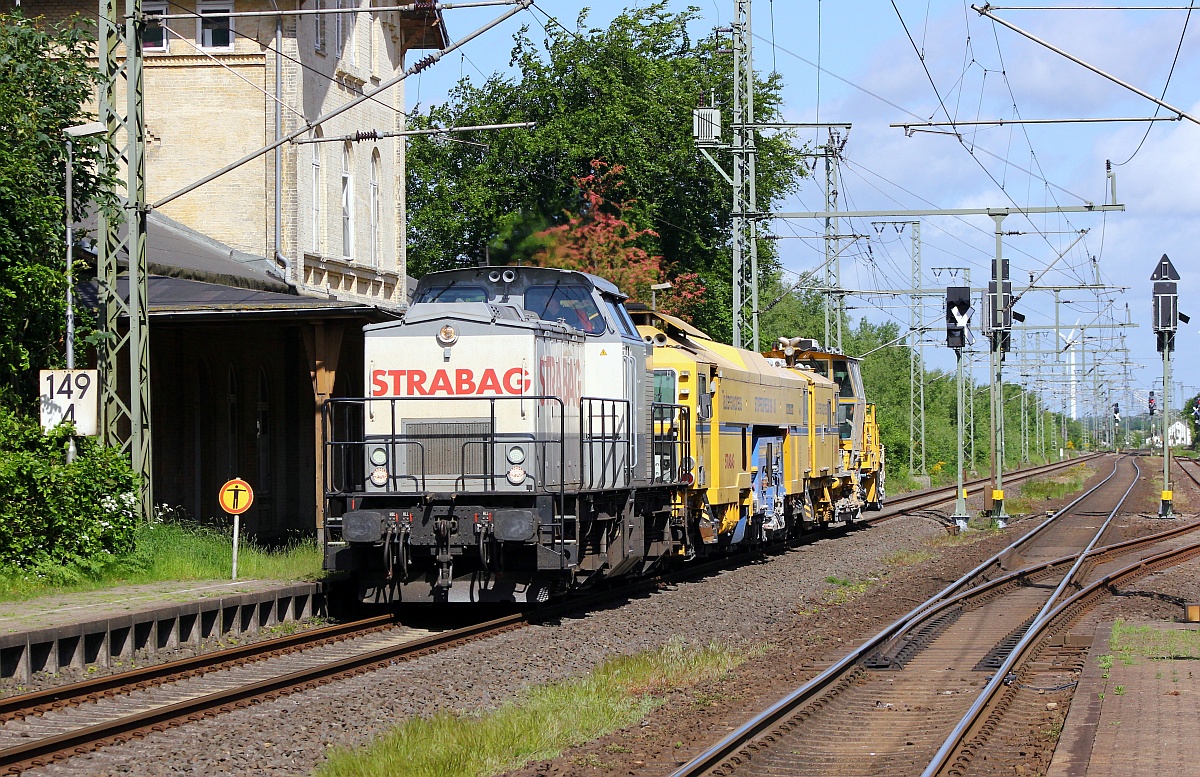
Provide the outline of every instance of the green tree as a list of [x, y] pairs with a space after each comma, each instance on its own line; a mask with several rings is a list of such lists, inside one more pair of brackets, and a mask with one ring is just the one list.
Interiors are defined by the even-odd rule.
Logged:
[[648, 299], [650, 285], [659, 281], [662, 272], [661, 257], [652, 255], [638, 245], [642, 239], [657, 236], [652, 230], [634, 230], [623, 217], [634, 203], [621, 199], [620, 191], [624, 184], [620, 177], [623, 171], [621, 166], [610, 167], [598, 160], [593, 160], [593, 171], [588, 175], [575, 180], [583, 198], [583, 209], [579, 214], [565, 214], [568, 221], [539, 232], [535, 236], [544, 246], [531, 257], [537, 265], [590, 272], [610, 280], [634, 299]]
[[[480, 85], [462, 80], [447, 102], [414, 119], [414, 124], [443, 126], [536, 121], [536, 128], [490, 133], [478, 139], [483, 145], [417, 137], [409, 141], [407, 161], [409, 224], [409, 272], [414, 275], [490, 258], [495, 263], [523, 261], [537, 250], [535, 235], [583, 211], [575, 180], [590, 173], [593, 159], [624, 167], [622, 197], [632, 203], [622, 215], [634, 232], [645, 232], [638, 245], [651, 255], [661, 256], [666, 277], [695, 273], [708, 292], [698, 323], [719, 339], [727, 339], [731, 328], [730, 187], [696, 151], [692, 135], [692, 109], [714, 95], [725, 116], [730, 116], [731, 61], [714, 38], [693, 41], [686, 30], [697, 11], [671, 12], [662, 2], [623, 12], [606, 29], [588, 28], [583, 14], [572, 31], [548, 23], [540, 46], [525, 28], [516, 35], [511, 61], [521, 71], [518, 80], [495, 73]], [[796, 186], [804, 167], [788, 135], [778, 134], [758, 138], [758, 206], [767, 211]], [[756, 93], [756, 114], [762, 121], [779, 120], [780, 78], [775, 74], [761, 78]], [[774, 271], [772, 247], [764, 241], [760, 265], [768, 279]]]
[[[0, 135], [5, 139], [0, 145], [0, 399], [16, 405], [30, 400], [34, 394], [37, 370], [59, 364], [65, 325], [64, 221], [65, 157], [64, 128], [94, 119], [82, 109], [93, 96], [96, 80], [94, 65], [88, 65], [95, 38], [76, 20], [53, 26], [25, 18], [19, 11], [0, 16]], [[76, 218], [82, 215], [87, 201], [97, 193], [98, 142], [80, 139], [76, 144], [75, 166]]]

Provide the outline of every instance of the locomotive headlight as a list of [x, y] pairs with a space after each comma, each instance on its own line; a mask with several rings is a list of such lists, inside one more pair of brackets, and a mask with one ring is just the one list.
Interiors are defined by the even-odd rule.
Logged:
[[386, 449], [382, 447], [375, 447], [370, 454], [370, 460], [373, 465], [380, 467], [387, 463], [388, 457]]
[[448, 346], [454, 344], [458, 338], [457, 332], [454, 326], [447, 324], [440, 329], [436, 337], [439, 343], [444, 346]]
[[509, 470], [507, 474], [507, 479], [510, 484], [515, 485], [519, 485], [525, 481], [527, 474], [523, 467], [514, 464]]
[[519, 446], [512, 446], [507, 453], [507, 458], [510, 463], [517, 465], [521, 464], [525, 461], [526, 455], [524, 449]]
[[382, 466], [376, 466], [373, 470], [370, 476], [370, 482], [377, 487], [382, 487], [386, 485], [389, 479], [389, 474], [386, 468]]

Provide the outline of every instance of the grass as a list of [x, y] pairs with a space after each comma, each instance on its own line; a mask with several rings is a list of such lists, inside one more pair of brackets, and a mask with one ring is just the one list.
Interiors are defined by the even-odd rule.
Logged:
[[835, 588], [827, 594], [827, 605], [839, 605], [851, 600], [864, 593], [871, 584], [872, 579], [856, 580], [829, 576], [824, 580]]
[[1148, 626], [1135, 626], [1118, 618], [1114, 623], [1109, 645], [1111, 650], [1122, 659], [1122, 664], [1131, 665], [1138, 658], [1145, 658], [1151, 660], [1200, 660], [1200, 631], [1192, 629], [1159, 629]]
[[891, 566], [913, 566], [936, 558], [936, 554], [930, 550], [922, 548], [911, 548], [894, 552], [884, 557], [883, 562]]
[[638, 722], [663, 702], [666, 692], [713, 681], [748, 658], [752, 653], [714, 644], [702, 649], [689, 648], [674, 640], [658, 650], [609, 659], [589, 675], [579, 679], [530, 688], [514, 701], [481, 715], [440, 714], [407, 720], [361, 749], [337, 748], [330, 751], [328, 761], [315, 772], [318, 777], [481, 777], [522, 767], [531, 761], [557, 758], [567, 747], [582, 744]]
[[[44, 595], [96, 590], [121, 585], [149, 584], [166, 581], [230, 579], [232, 571], [232, 540], [230, 534], [207, 528], [189, 527], [173, 523], [154, 523], [137, 528], [133, 550], [125, 554], [108, 556], [68, 565], [42, 565], [28, 570], [0, 569], [0, 601], [22, 600]], [[239, 545], [239, 579], [315, 579], [323, 573], [321, 551], [313, 539], [299, 540], [277, 551], [271, 551], [243, 538]]]
[[1034, 503], [1061, 499], [1080, 490], [1085, 482], [1094, 472], [1088, 464], [1079, 464], [1053, 476], [1032, 479], [1023, 483], [1018, 490], [1018, 497], [1006, 499], [1006, 509], [1011, 513], [1027, 514], [1032, 512]]

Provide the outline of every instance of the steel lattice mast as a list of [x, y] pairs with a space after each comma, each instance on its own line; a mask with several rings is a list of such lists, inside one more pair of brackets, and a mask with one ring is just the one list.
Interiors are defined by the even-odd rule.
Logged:
[[[733, 82], [732, 168], [733, 186], [733, 346], [742, 348], [749, 339], [754, 351], [759, 351], [759, 297], [757, 243], [758, 214], [756, 188], [756, 151], [754, 97], [755, 74], [753, 69], [751, 0], [736, 0], [732, 32]], [[745, 337], [747, 321], [750, 329], [750, 337]]]
[[[123, 182], [124, 193], [117, 191], [116, 208], [101, 208], [99, 224], [98, 265], [100, 324], [104, 337], [99, 349], [102, 425], [105, 444], [129, 453], [133, 468], [139, 477], [139, 506], [143, 519], [152, 516], [150, 404], [150, 366], [146, 254], [146, 199], [143, 60], [141, 28], [144, 22], [140, 0], [99, 0], [99, 68], [100, 72], [99, 119], [107, 128], [102, 160], [107, 172]], [[123, 300], [118, 289], [119, 259], [124, 252], [128, 263], [128, 300]], [[123, 353], [127, 360], [129, 388], [128, 403], [121, 398], [119, 373]], [[125, 87], [123, 112], [118, 87], [123, 80]], [[123, 315], [129, 323], [123, 334], [118, 326]]]

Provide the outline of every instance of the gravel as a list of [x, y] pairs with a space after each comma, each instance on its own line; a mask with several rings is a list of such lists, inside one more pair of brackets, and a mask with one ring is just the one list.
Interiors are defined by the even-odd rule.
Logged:
[[[181, 727], [29, 772], [33, 774], [142, 775], [305, 775], [322, 762], [329, 747], [362, 745], [406, 717], [443, 711], [468, 712], [493, 708], [528, 686], [585, 674], [608, 657], [656, 648], [674, 637], [697, 647], [714, 641], [739, 646], [771, 645], [773, 649], [712, 686], [670, 694], [664, 706], [639, 726], [571, 751], [555, 761], [529, 765], [521, 774], [664, 773], [786, 690], [819, 670], [821, 663], [845, 651], [846, 644], [870, 635], [1006, 544], [1033, 524], [1022, 522], [1007, 532], [978, 534], [976, 543], [940, 547], [929, 559], [911, 566], [895, 565], [896, 555], [945, 534], [944, 522], [924, 515], [900, 518], [791, 550], [745, 566], [553, 623], [524, 628], [289, 697]], [[873, 581], [866, 593], [834, 606], [828, 577]]]
[[675, 637], [695, 646], [716, 642], [745, 646], [771, 643], [832, 588], [826, 577], [860, 580], [874, 572], [882, 584], [887, 578], [885, 557], [946, 532], [940, 523], [928, 518], [908, 518], [827, 539], [738, 568], [554, 623], [524, 628], [296, 695], [146, 737], [142, 740], [45, 767], [29, 774], [149, 775], [170, 774], [236, 775], [247, 774], [298, 775], [310, 773], [331, 745], [360, 745], [405, 717], [444, 711], [469, 712], [497, 706], [527, 686], [585, 674], [610, 656], [653, 649]]

